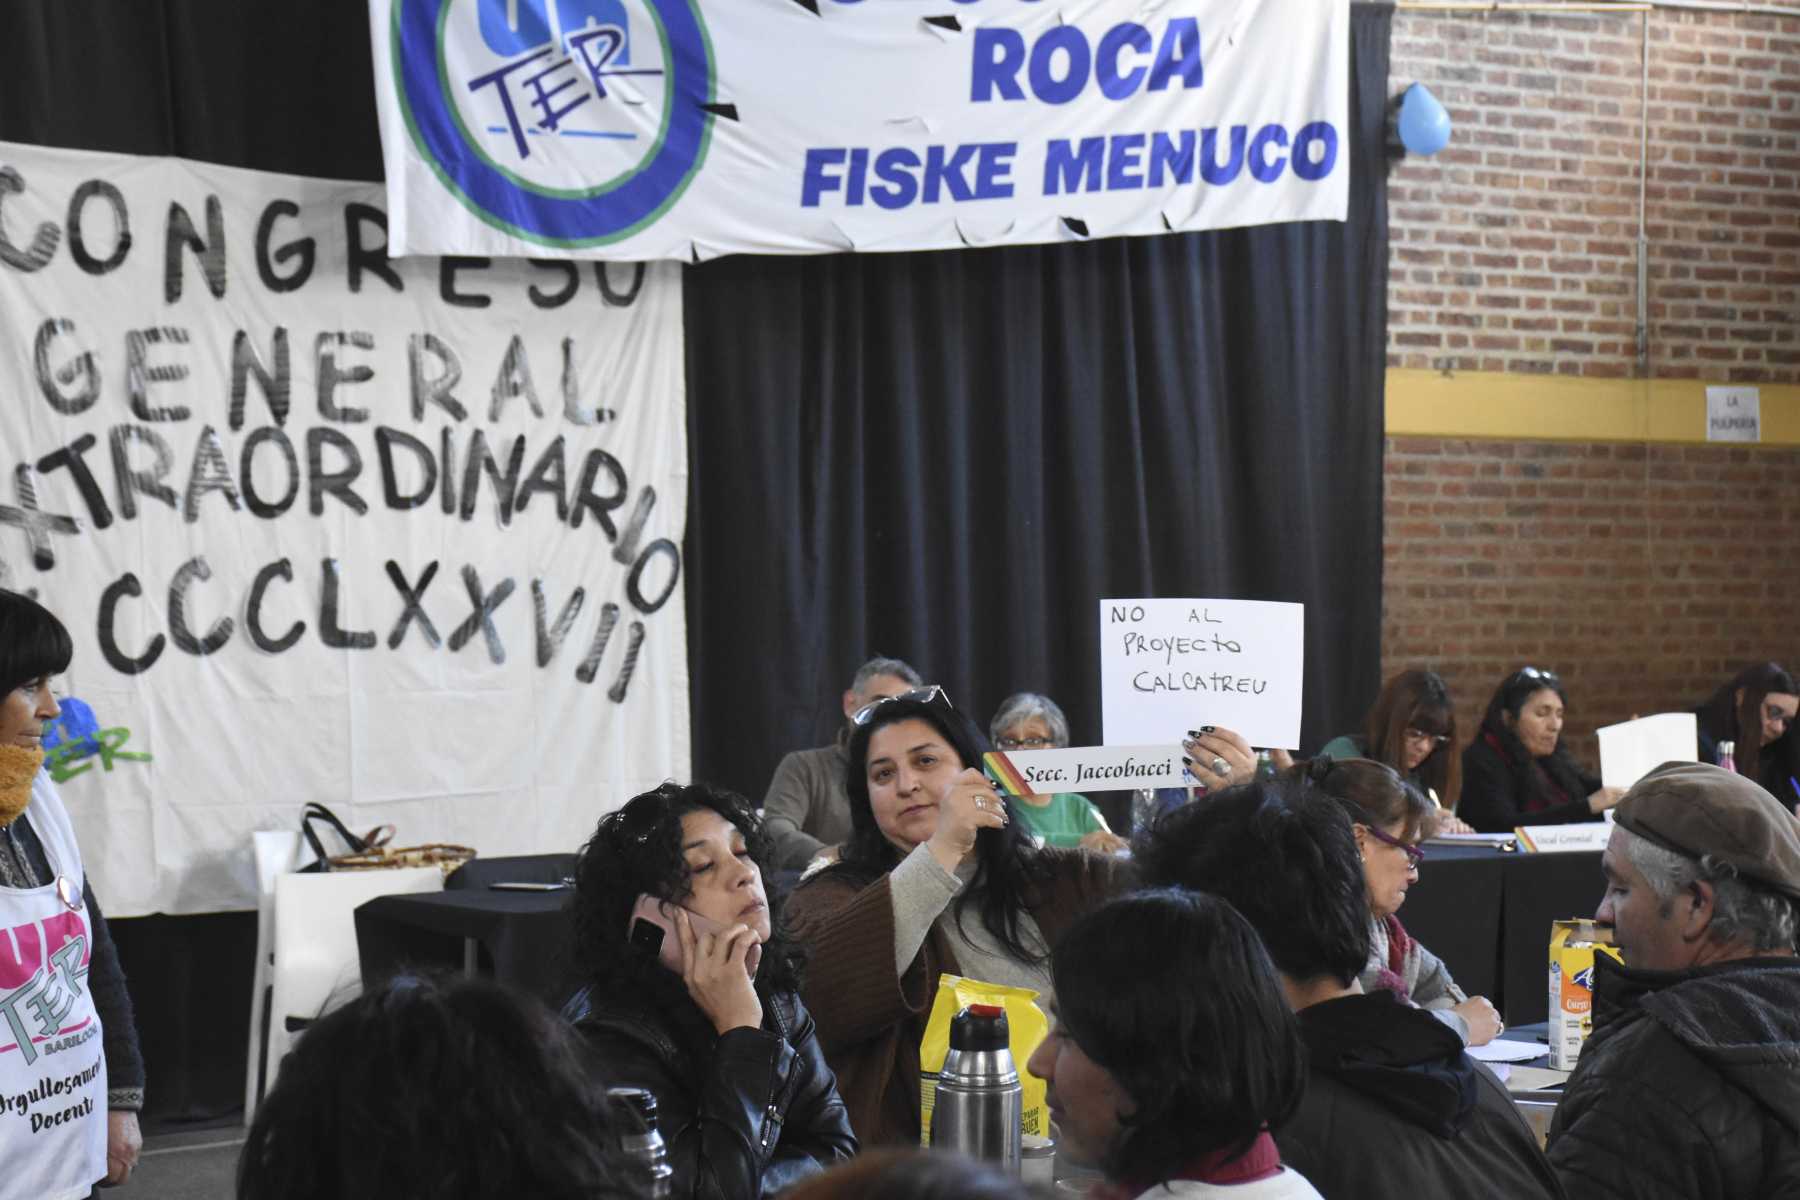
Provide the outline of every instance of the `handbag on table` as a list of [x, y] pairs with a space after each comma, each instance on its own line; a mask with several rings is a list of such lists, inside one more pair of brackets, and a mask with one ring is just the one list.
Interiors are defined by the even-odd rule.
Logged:
[[[397, 847], [390, 844], [395, 834], [395, 827], [390, 824], [379, 826], [360, 837], [351, 832], [333, 811], [319, 802], [309, 802], [303, 807], [302, 834], [318, 860], [301, 869], [306, 872], [395, 869], [435, 865], [446, 876], [478, 855], [474, 848], [457, 844], [431, 843]], [[329, 854], [314, 822], [323, 822], [348, 848], [347, 852]]]

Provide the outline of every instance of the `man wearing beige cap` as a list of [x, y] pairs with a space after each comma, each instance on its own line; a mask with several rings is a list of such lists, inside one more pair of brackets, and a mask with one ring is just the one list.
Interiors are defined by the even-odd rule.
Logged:
[[1549, 1132], [1549, 1157], [1571, 1197], [1800, 1198], [1800, 960], [1795, 957], [1796, 921], [1800, 911], [1800, 822], [1766, 791], [1745, 777], [1709, 765], [1686, 763], [1660, 766], [1631, 789], [1616, 809], [1616, 824], [1601, 862], [1607, 885], [1596, 919], [1613, 926], [1626, 966], [1597, 955], [1594, 976], [1594, 1026]]

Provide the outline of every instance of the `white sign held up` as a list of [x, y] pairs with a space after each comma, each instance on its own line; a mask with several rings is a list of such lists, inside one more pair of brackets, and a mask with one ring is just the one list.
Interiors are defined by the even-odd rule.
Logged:
[[1104, 740], [1108, 745], [1148, 745], [1183, 741], [1188, 730], [1211, 724], [1234, 730], [1258, 747], [1293, 748], [1299, 744], [1304, 657], [1304, 605], [1239, 599], [1102, 599], [1099, 612]]
[[1629, 788], [1656, 767], [1670, 761], [1697, 762], [1697, 721], [1694, 713], [1661, 713], [1597, 729], [1603, 786]]

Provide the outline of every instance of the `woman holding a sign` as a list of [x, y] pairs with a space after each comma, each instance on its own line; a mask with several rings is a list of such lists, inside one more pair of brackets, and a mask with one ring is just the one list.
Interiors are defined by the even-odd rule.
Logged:
[[1554, 673], [1527, 665], [1503, 680], [1491, 698], [1478, 734], [1463, 753], [1463, 793], [1458, 814], [1480, 832], [1506, 832], [1520, 826], [1558, 824], [1596, 820], [1623, 797], [1623, 789], [1601, 787], [1599, 779], [1580, 768], [1561, 739], [1566, 701], [1564, 687]]
[[[920, 1046], [943, 973], [1036, 991], [1042, 1004], [1050, 996], [1049, 948], [1079, 914], [1124, 886], [1121, 860], [1078, 850], [1035, 849], [1004, 798], [979, 770], [985, 746], [977, 728], [934, 686], [878, 701], [854, 714], [847, 777], [853, 831], [839, 862], [802, 883], [791, 905], [796, 929], [812, 950], [805, 996], [862, 1144], [917, 1143], [921, 1136]], [[1032, 1047], [1013, 1047], [1020, 1063]]]
[[16, 1102], [0, 1110], [0, 1160], [6, 1164], [3, 1194], [45, 1200], [86, 1198], [96, 1182], [122, 1183], [130, 1176], [141, 1146], [136, 1113], [142, 1102], [143, 1068], [124, 979], [110, 935], [93, 899], [69, 817], [43, 763], [43, 726], [61, 713], [49, 681], [68, 668], [74, 648], [69, 632], [52, 613], [26, 596], [0, 589], [0, 927], [0, 1011], [4, 1015], [0, 1054], [0, 1095]]

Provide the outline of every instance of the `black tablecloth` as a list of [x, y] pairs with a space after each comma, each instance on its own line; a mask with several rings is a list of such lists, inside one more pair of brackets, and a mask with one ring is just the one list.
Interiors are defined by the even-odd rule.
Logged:
[[1544, 1021], [1548, 1015], [1548, 945], [1553, 920], [1593, 916], [1603, 889], [1598, 852], [1535, 854], [1495, 851], [1483, 848], [1430, 845], [1419, 878], [1399, 914], [1407, 932], [1444, 960], [1459, 985], [1472, 995], [1485, 995], [1497, 1005], [1509, 1027]]
[[565, 908], [573, 892], [520, 892], [480, 888], [445, 892], [383, 896], [364, 903], [354, 912], [359, 958], [365, 988], [408, 968], [461, 969], [465, 964], [465, 938], [478, 942], [477, 970], [534, 995], [558, 1008], [572, 990], [573, 976], [570, 966], [570, 916]]

